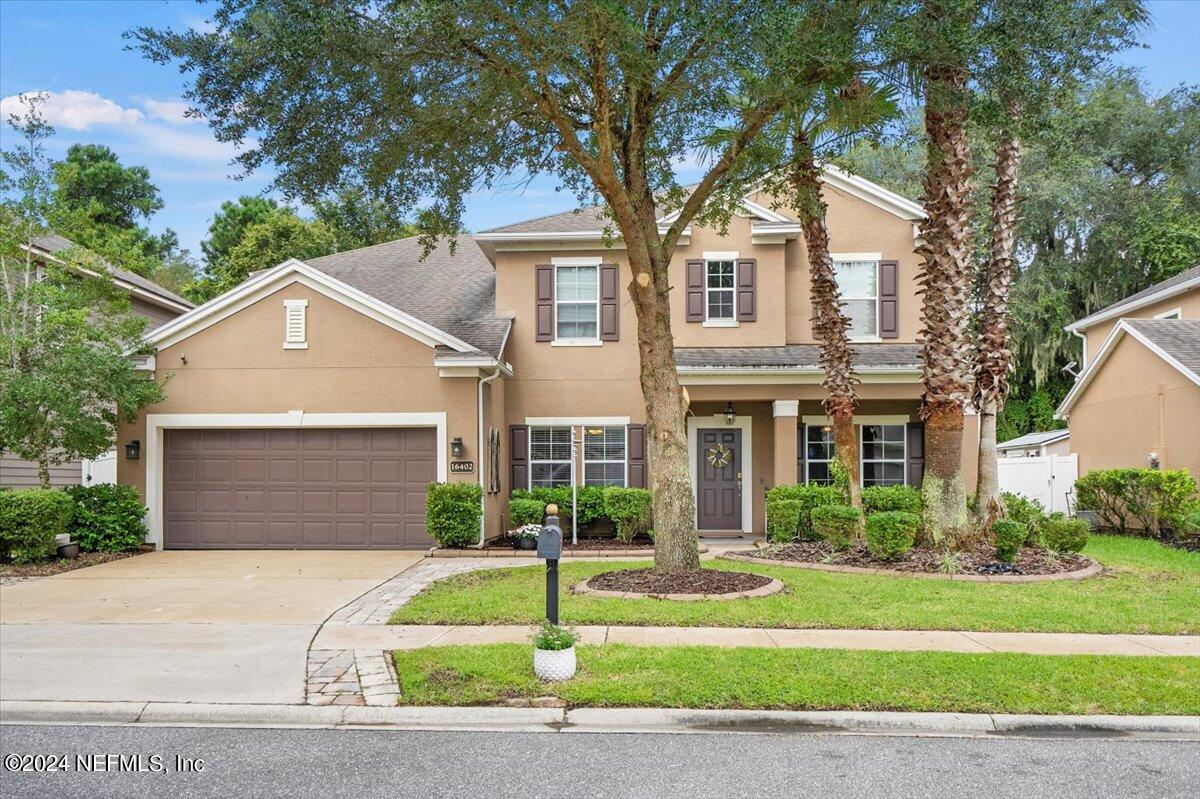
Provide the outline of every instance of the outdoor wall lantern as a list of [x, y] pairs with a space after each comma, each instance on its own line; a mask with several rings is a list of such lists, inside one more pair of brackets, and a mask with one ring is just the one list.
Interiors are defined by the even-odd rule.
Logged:
[[461, 458], [464, 453], [464, 445], [462, 437], [453, 437], [451, 444], [451, 455], [456, 458]]
[[732, 426], [735, 423], [737, 416], [731, 401], [727, 403], [724, 412], [725, 420], [727, 424]]
[[138, 460], [140, 453], [140, 440], [133, 440], [125, 445], [125, 455], [128, 460]]
[[1160, 460], [1157, 452], [1148, 452], [1147, 458], [1150, 469], [1156, 470], [1160, 468]]

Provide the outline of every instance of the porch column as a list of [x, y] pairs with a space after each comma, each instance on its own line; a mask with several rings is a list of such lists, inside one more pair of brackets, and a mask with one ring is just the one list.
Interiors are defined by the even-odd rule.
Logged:
[[774, 457], [773, 486], [798, 483], [797, 462], [798, 453], [797, 448], [798, 400], [774, 400], [773, 405], [774, 427]]

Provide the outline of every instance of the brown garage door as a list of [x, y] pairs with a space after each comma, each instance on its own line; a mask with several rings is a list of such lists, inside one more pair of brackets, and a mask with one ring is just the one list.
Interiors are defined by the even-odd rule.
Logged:
[[306, 429], [166, 430], [164, 460], [164, 547], [172, 549], [280, 548], [347, 549], [424, 547], [432, 543], [425, 530], [425, 486], [436, 477], [436, 434], [433, 428], [397, 429]]

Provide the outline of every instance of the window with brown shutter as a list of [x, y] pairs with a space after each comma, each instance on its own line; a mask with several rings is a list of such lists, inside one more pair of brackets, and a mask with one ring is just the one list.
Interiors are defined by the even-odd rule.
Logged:
[[525, 425], [511, 425], [509, 429], [510, 435], [510, 482], [509, 486], [510, 492], [516, 489], [525, 489], [529, 487], [528, 457], [529, 453], [529, 446], [528, 442], [529, 428]]
[[554, 268], [550, 265], [537, 265], [536, 269], [535, 288], [535, 341], [553, 341], [555, 324], [554, 315]]
[[737, 264], [737, 320], [742, 321], [756, 321], [756, 259], [738, 259]]
[[601, 265], [599, 277], [599, 292], [600, 340], [605, 341], [614, 341], [619, 340], [619, 302], [618, 267], [614, 265]]
[[898, 260], [880, 260], [879, 265], [879, 338], [898, 338], [899, 334], [898, 305]]
[[635, 488], [647, 488], [645, 425], [630, 424], [628, 428], [628, 447], [627, 452], [628, 486]]
[[911, 422], [906, 425], [907, 442], [906, 453], [906, 472], [905, 479], [907, 484], [919, 488], [922, 483], [925, 466], [924, 445], [924, 426], [922, 422]]
[[705, 260], [687, 260], [686, 265], [686, 322], [703, 322], [705, 318]]

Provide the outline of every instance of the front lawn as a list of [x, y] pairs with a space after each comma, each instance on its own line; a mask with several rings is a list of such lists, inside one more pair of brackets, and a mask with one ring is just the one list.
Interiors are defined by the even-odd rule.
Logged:
[[571, 682], [540, 684], [532, 670], [532, 647], [518, 643], [480, 646], [435, 647], [395, 652], [403, 703], [413, 705], [494, 705], [511, 699], [555, 695], [574, 707], [644, 707], [883, 710], [1061, 714], [1149, 714], [1188, 715], [1200, 713], [1200, 659], [1184, 657], [1054, 656], [841, 650], [692, 647], [580, 646], [580, 672]]
[[[757, 572], [780, 578], [788, 590], [775, 596], [731, 601], [674, 602], [659, 600], [603, 599], [576, 595], [569, 590], [575, 583], [600, 572], [639, 565], [623, 562], [563, 562], [560, 617], [567, 624], [599, 624], [813, 628], [935, 629], [946, 630], [1182, 634], [1200, 634], [1200, 556], [1148, 540], [1110, 536], [1093, 536], [1084, 552], [1104, 565], [1106, 574], [1086, 580], [1022, 584], [993, 584], [823, 572], [787, 567], [769, 567], [717, 560], [705, 567]], [[437, 582], [395, 612], [393, 624], [534, 624], [544, 619], [544, 566], [475, 571]]]

